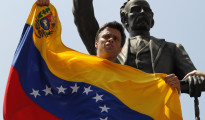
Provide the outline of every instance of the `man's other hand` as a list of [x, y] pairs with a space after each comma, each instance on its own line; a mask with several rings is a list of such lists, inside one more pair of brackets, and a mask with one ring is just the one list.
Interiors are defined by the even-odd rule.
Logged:
[[166, 83], [172, 87], [177, 89], [179, 93], [180, 89], [180, 83], [178, 77], [174, 74], [170, 74], [166, 76], [164, 80], [165, 80]]
[[50, 2], [50, 0], [37, 0], [37, 5], [42, 6], [48, 6]]

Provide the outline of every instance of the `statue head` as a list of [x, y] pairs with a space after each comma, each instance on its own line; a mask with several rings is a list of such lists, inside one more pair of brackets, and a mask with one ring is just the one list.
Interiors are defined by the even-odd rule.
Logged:
[[149, 31], [151, 27], [152, 28], [154, 24], [154, 20], [153, 17], [154, 15], [150, 7], [149, 3], [145, 0], [128, 0], [128, 1], [124, 3], [120, 10], [121, 20], [124, 26], [127, 30], [129, 32], [142, 30], [140, 31]]

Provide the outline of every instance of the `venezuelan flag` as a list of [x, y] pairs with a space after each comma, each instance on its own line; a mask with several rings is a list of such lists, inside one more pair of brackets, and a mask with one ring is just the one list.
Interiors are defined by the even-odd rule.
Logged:
[[182, 118], [179, 96], [176, 89], [172, 89], [165, 83], [163, 79], [165, 75], [161, 74], [148, 74], [128, 66], [121, 65], [113, 63], [107, 60], [81, 53], [64, 46], [61, 40], [61, 25], [55, 8], [51, 4], [47, 7], [40, 7], [34, 4], [31, 11], [24, 29], [18, 46], [15, 53], [8, 80], [4, 101], [3, 115], [5, 120], [55, 120], [59, 119], [72, 120], [154, 120], [181, 120]]

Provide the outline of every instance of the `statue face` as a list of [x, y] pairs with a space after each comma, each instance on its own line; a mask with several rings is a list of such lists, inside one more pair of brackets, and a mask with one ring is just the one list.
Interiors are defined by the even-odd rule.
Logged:
[[152, 27], [154, 23], [152, 10], [151, 10], [149, 5], [146, 1], [142, 0], [132, 0], [130, 1], [126, 4], [125, 9], [127, 13], [127, 24], [126, 26], [128, 31], [131, 32], [129, 31], [142, 30], [149, 31], [151, 27]]

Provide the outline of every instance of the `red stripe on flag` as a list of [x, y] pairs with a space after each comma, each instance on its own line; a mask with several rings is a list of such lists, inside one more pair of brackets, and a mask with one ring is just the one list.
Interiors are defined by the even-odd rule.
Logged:
[[58, 120], [59, 118], [50, 113], [43, 109], [30, 99], [26, 94], [22, 88], [19, 80], [19, 76], [17, 71], [12, 65], [11, 67], [8, 79], [6, 90], [4, 98], [3, 110], [3, 114], [4, 120], [43, 120], [47, 119], [52, 120]]

